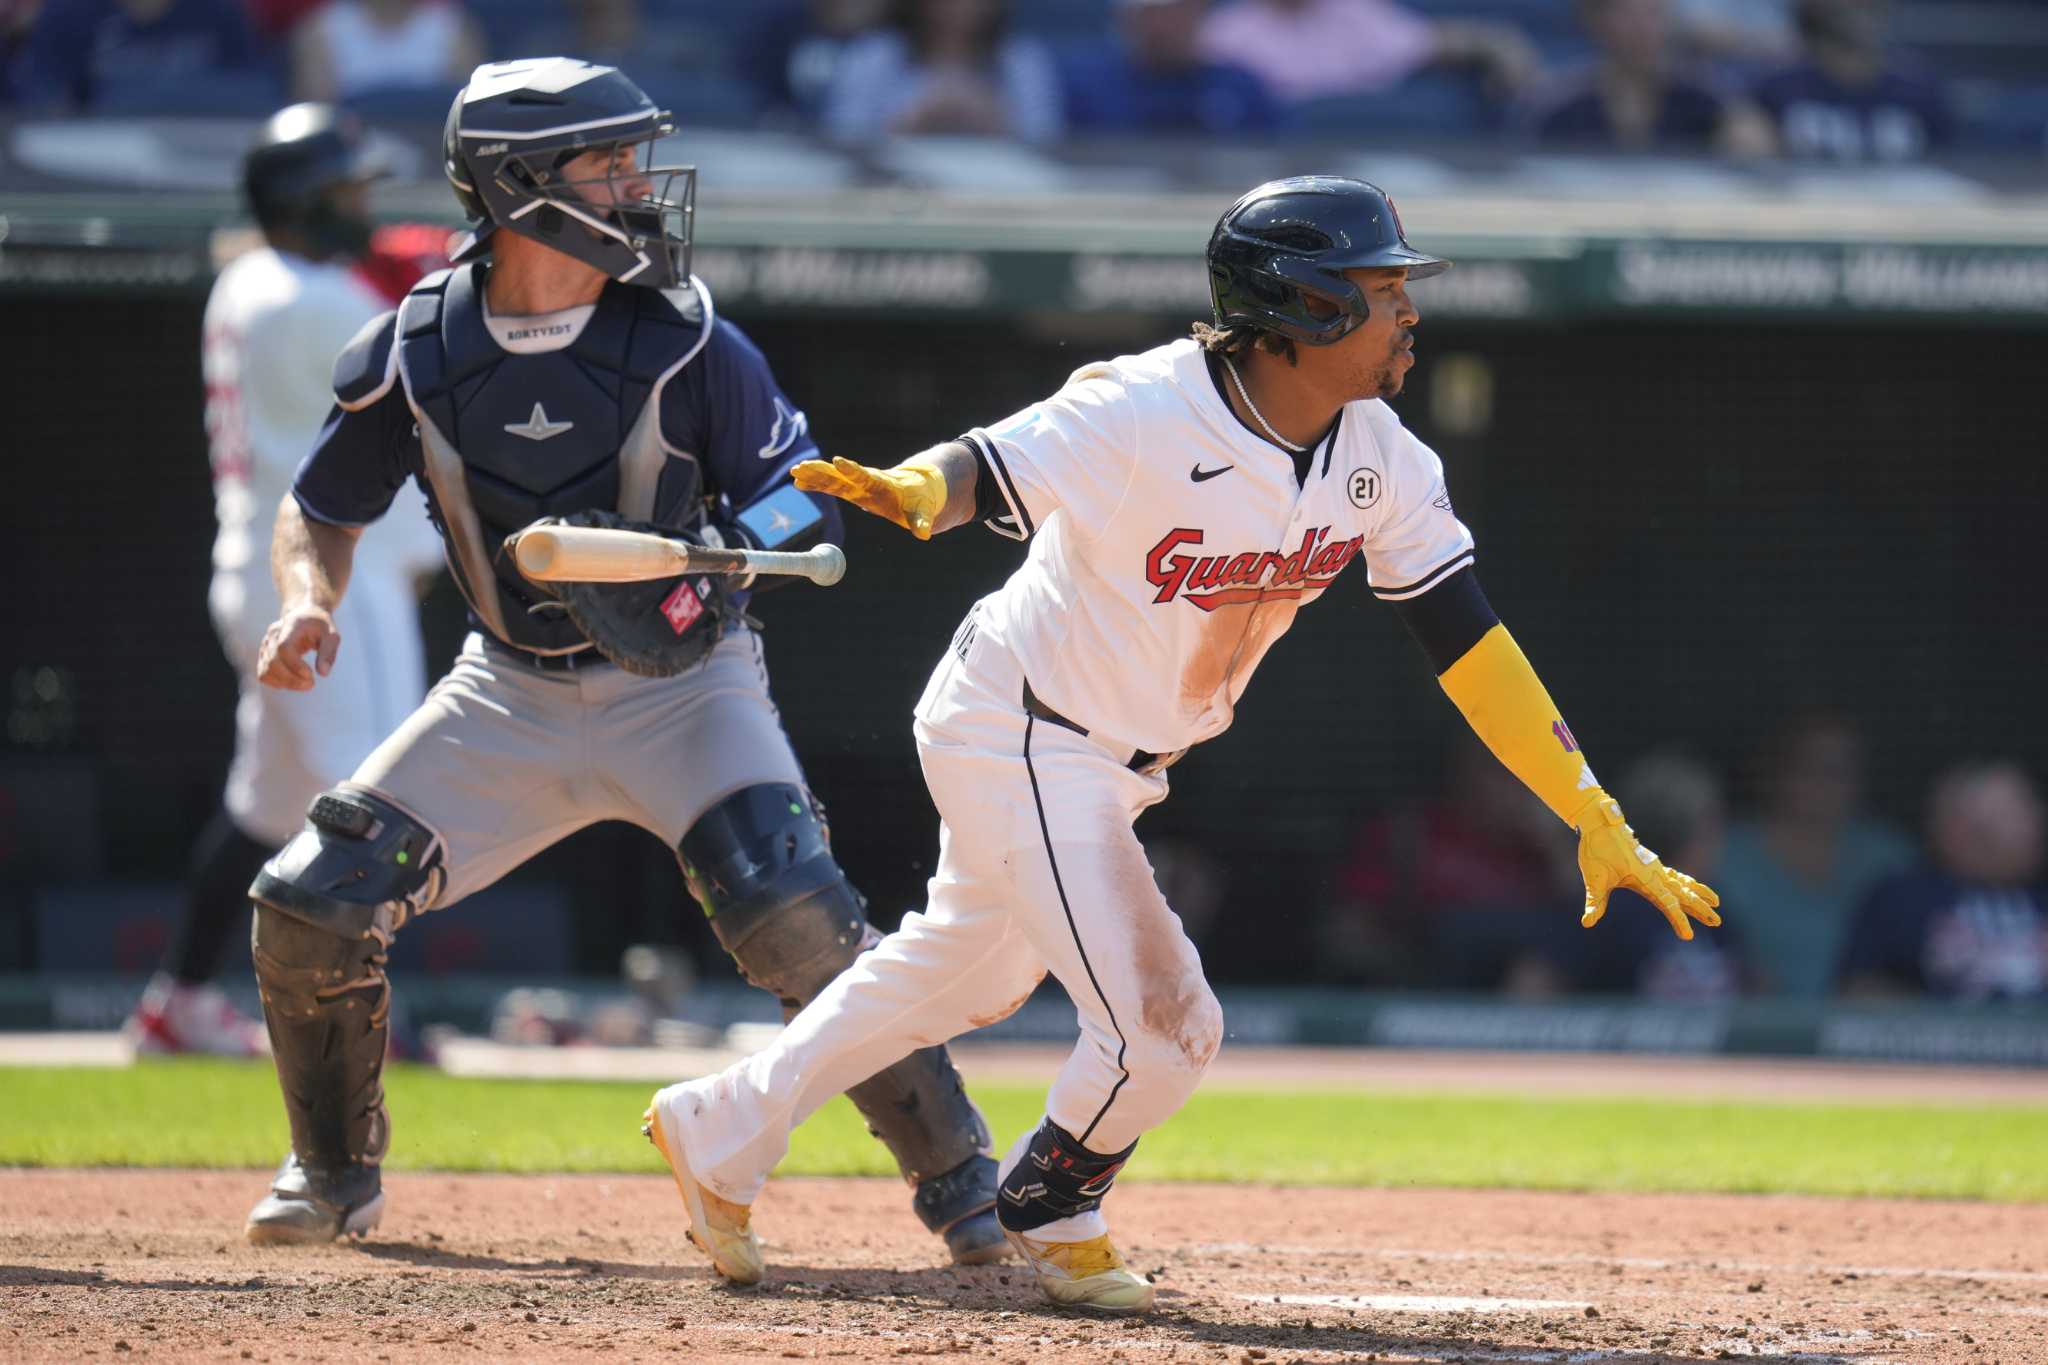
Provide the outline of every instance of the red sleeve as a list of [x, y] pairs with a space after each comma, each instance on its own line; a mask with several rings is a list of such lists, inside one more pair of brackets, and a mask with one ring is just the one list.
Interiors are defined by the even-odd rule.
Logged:
[[396, 305], [415, 284], [426, 275], [450, 265], [445, 248], [451, 231], [438, 225], [409, 223], [383, 226], [375, 230], [368, 250], [356, 266], [357, 275], [390, 304]]

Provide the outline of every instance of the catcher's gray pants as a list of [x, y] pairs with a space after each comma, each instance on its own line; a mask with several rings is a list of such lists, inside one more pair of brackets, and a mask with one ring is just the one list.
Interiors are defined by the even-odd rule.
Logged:
[[742, 626], [726, 635], [700, 665], [675, 678], [644, 678], [605, 663], [572, 671], [547, 671], [472, 632], [450, 673], [432, 688], [423, 704], [362, 763], [346, 786], [370, 789], [409, 812], [442, 840], [445, 880], [422, 909], [442, 909], [477, 891], [577, 829], [607, 819], [625, 820], [651, 831], [672, 849], [705, 811], [730, 793], [756, 784], [805, 781], [769, 695], [760, 637]]

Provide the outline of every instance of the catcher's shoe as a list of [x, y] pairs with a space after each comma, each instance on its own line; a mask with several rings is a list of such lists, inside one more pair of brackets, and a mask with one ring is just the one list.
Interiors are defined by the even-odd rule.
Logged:
[[1128, 1269], [1106, 1234], [1078, 1242], [1043, 1241], [1023, 1232], [1006, 1231], [1006, 1236], [1033, 1271], [1044, 1295], [1057, 1305], [1114, 1314], [1147, 1313], [1154, 1305], [1154, 1286]]
[[948, 1172], [919, 1181], [913, 1195], [913, 1209], [927, 1228], [942, 1238], [955, 1265], [985, 1265], [1007, 1259], [1011, 1250], [994, 1212], [998, 1193], [997, 1162], [986, 1154], [975, 1154]]
[[1011, 1255], [1011, 1247], [993, 1207], [961, 1219], [943, 1231], [942, 1236], [954, 1264], [965, 1266], [989, 1265], [1005, 1260]]
[[643, 1116], [642, 1132], [654, 1145], [669, 1166], [689, 1215], [689, 1239], [710, 1257], [716, 1270], [736, 1285], [756, 1285], [764, 1275], [765, 1265], [762, 1251], [750, 1227], [750, 1207], [725, 1200], [700, 1185], [688, 1166], [679, 1133], [668, 1123], [658, 1092]]
[[343, 1236], [361, 1236], [377, 1226], [384, 1208], [379, 1166], [353, 1165], [337, 1171], [317, 1170], [304, 1166], [294, 1152], [284, 1160], [266, 1196], [250, 1211], [245, 1230], [248, 1241], [255, 1245], [327, 1244]]

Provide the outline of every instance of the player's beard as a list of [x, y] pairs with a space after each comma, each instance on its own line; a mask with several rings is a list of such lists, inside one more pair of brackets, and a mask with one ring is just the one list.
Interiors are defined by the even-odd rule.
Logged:
[[1388, 399], [1395, 396], [1401, 391], [1405, 378], [1405, 372], [1396, 362], [1394, 355], [1390, 355], [1382, 365], [1365, 373], [1359, 391], [1364, 398]]

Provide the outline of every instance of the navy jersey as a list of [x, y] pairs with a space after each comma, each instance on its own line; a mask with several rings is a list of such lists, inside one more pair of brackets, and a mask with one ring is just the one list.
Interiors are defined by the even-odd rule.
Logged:
[[1962, 881], [1934, 866], [1927, 864], [1879, 884], [1864, 901], [1851, 924], [1836, 984], [1873, 980], [1951, 1000], [2048, 997], [2048, 884], [1998, 888]]
[[1240, 68], [1207, 61], [1172, 71], [1155, 71], [1140, 64], [1123, 44], [1105, 43], [1069, 59], [1062, 71], [1069, 125], [1079, 132], [1172, 134], [1197, 132], [1221, 135], [1269, 133], [1281, 123], [1279, 108], [1258, 77]]
[[1755, 88], [1756, 99], [1774, 118], [1785, 155], [1853, 162], [1912, 160], [1948, 144], [1953, 138], [1953, 117], [1944, 93], [1933, 81], [1901, 69], [1888, 69], [1868, 86], [1844, 87], [1815, 64], [1802, 64], [1764, 78]]
[[[797, 491], [787, 477], [794, 463], [817, 455], [806, 416], [781, 390], [760, 351], [737, 326], [711, 314], [707, 295], [677, 291], [679, 301], [702, 308], [685, 316], [630, 286], [610, 285], [598, 305], [537, 318], [490, 319], [479, 307], [481, 277], [457, 273], [424, 281], [402, 308], [367, 327], [336, 364], [337, 405], [295, 478], [293, 494], [309, 518], [356, 527], [379, 518], [408, 478], [419, 479], [450, 548], [449, 562], [483, 625], [508, 642], [550, 653], [574, 647], [578, 640], [544, 635], [529, 617], [530, 587], [499, 561], [495, 542], [535, 517], [600, 506], [685, 529], [709, 520], [730, 541], [789, 548], [840, 537], [837, 502]], [[633, 471], [620, 471], [622, 446], [633, 448], [658, 484], [631, 508]], [[467, 478], [436, 474], [436, 450], [452, 456], [458, 448]], [[611, 374], [598, 367], [614, 353], [625, 357]], [[625, 338], [607, 351], [605, 336]]]
[[[1727, 111], [1724, 99], [1708, 85], [1684, 76], [1674, 76], [1664, 84], [1650, 132], [1649, 146], [1658, 150], [1673, 151], [1711, 148]], [[1531, 116], [1530, 127], [1539, 142], [1607, 147], [1619, 146], [1596, 75], [1589, 74], [1559, 92]]]

